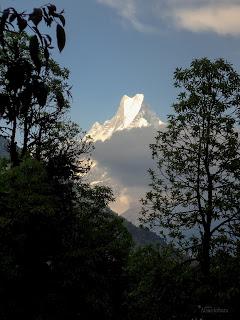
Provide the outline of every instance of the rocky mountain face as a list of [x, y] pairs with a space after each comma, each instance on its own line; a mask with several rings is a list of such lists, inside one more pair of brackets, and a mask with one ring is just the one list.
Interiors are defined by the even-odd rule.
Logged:
[[95, 143], [95, 150], [93, 154], [94, 165], [90, 173], [90, 180], [92, 184], [101, 184], [110, 186], [114, 192], [116, 200], [111, 206], [112, 210], [122, 215], [137, 226], [138, 224], [138, 216], [140, 209], [140, 198], [144, 196], [148, 188], [149, 183], [147, 170], [154, 166], [149, 148], [149, 144], [153, 142], [158, 130], [163, 130], [165, 125], [153, 111], [145, 103], [143, 94], [137, 94], [132, 97], [125, 95], [121, 98], [119, 106], [115, 115], [110, 119], [101, 124], [97, 122], [91, 128], [88, 133], [93, 139]]

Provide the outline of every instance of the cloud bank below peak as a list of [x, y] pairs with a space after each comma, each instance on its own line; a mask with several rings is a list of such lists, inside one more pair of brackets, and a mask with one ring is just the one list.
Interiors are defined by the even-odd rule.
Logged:
[[221, 36], [231, 35], [232, 36], [240, 36], [240, 0], [155, 0], [148, 0], [147, 2], [144, 0], [96, 0], [99, 4], [107, 6], [115, 11], [125, 25], [129, 25], [138, 32], [147, 33], [156, 33], [171, 29], [184, 30], [197, 33], [204, 32], [209, 32], [217, 34]]
[[133, 128], [129, 130], [115, 131], [111, 138], [103, 142], [99, 141], [95, 142], [95, 149], [93, 153], [93, 159], [97, 165], [90, 171], [89, 180], [101, 184], [110, 186], [113, 190], [117, 201], [110, 205], [112, 209], [120, 214], [132, 207], [137, 207], [140, 211], [140, 198], [143, 197], [148, 189], [148, 185], [150, 182], [149, 175], [147, 171], [148, 169], [153, 167], [154, 165], [149, 147], [149, 144], [154, 142], [154, 138], [157, 134], [157, 129], [151, 126], [149, 127]]

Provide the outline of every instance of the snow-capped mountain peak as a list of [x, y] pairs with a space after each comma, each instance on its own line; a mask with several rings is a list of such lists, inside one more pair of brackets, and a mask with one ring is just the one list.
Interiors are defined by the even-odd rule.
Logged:
[[100, 123], [96, 122], [92, 127], [88, 133], [94, 141], [104, 141], [110, 138], [114, 132], [123, 130], [127, 129], [128, 130], [134, 128], [147, 127], [152, 126], [157, 128], [164, 123], [160, 121], [156, 114], [151, 111], [144, 103], [144, 94], [136, 94], [133, 98], [126, 95], [122, 96], [118, 110], [114, 117], [110, 120], [105, 121], [102, 125]]
[[126, 95], [125, 95], [122, 97], [119, 108], [118, 113], [119, 114], [122, 116], [122, 111], [123, 113], [123, 119], [121, 116], [121, 118], [123, 121], [122, 125], [123, 123], [124, 128], [127, 128], [135, 118], [139, 112], [142, 106], [143, 101], [144, 99], [144, 95], [142, 94], [138, 94], [131, 98]]

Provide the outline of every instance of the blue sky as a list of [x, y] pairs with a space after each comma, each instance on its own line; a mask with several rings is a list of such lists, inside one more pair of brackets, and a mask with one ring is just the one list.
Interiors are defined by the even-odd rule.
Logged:
[[[173, 87], [173, 73], [176, 67], [187, 66], [195, 58], [206, 56], [212, 58], [222, 57], [233, 63], [236, 69], [240, 70], [240, 0], [94, 0], [59, 0], [53, 2], [58, 8], [65, 10], [66, 21], [67, 45], [64, 51], [60, 54], [55, 53], [55, 58], [62, 65], [70, 69], [71, 73], [70, 82], [73, 86], [73, 99], [71, 117], [85, 130], [89, 128], [93, 122], [97, 121], [101, 122], [112, 117], [116, 110], [122, 95], [133, 95], [144, 92], [146, 101], [162, 120], [166, 120], [167, 114], [171, 113], [170, 107], [176, 96], [176, 91]], [[38, 0], [0, 0], [1, 8], [11, 6], [28, 10], [46, 3]]]

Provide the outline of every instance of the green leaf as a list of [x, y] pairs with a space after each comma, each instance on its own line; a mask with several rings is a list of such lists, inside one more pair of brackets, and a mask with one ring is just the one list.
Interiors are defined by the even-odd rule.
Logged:
[[16, 13], [12, 13], [14, 14], [11, 14], [9, 18], [9, 22], [11, 23], [17, 18], [17, 14]]
[[65, 46], [66, 38], [64, 28], [59, 24], [57, 24], [56, 32], [57, 36], [57, 42], [60, 53], [61, 52]]
[[56, 99], [59, 110], [62, 110], [64, 106], [65, 102], [63, 94], [61, 92], [57, 92], [56, 95]]
[[9, 9], [5, 9], [2, 14], [0, 21], [0, 26], [1, 34], [3, 30], [4, 30], [6, 22], [8, 18], [10, 11]]
[[2, 94], [0, 94], [0, 102], [1, 100], [0, 109], [0, 117], [4, 115], [3, 114], [5, 113], [6, 108], [10, 107], [9, 106], [10, 102], [8, 95]]
[[65, 24], [65, 19], [63, 15], [60, 15], [58, 16], [64, 28]]
[[40, 73], [41, 67], [41, 62], [39, 58], [39, 43], [37, 35], [35, 35], [30, 38], [29, 49], [31, 58], [38, 72], [39, 73]]
[[49, 61], [49, 51], [47, 47], [48, 46], [45, 46], [44, 51], [44, 56], [47, 62]]
[[56, 6], [51, 4], [47, 6], [49, 13], [49, 15], [53, 15], [56, 11]]
[[17, 22], [19, 29], [20, 32], [24, 30], [27, 26], [27, 21], [20, 16], [18, 14], [17, 18]]
[[45, 106], [46, 102], [47, 102], [48, 92], [48, 87], [43, 83], [45, 82], [40, 82], [36, 81], [34, 84], [34, 95], [36, 98], [38, 103], [41, 107]]
[[33, 12], [29, 15], [29, 20], [31, 20], [35, 25], [36, 26], [41, 22], [43, 15], [41, 8], [34, 8]]
[[43, 38], [40, 32], [37, 27], [33, 27], [31, 28], [35, 31], [39, 38], [41, 42], [41, 43], [43, 47]]

